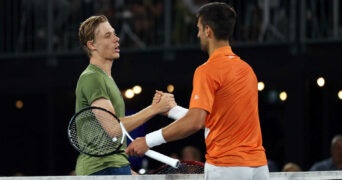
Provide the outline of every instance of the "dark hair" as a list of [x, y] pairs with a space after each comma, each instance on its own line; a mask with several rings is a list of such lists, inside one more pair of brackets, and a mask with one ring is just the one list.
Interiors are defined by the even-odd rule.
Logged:
[[102, 15], [99, 16], [92, 16], [87, 19], [83, 22], [81, 24], [79, 28], [79, 34], [78, 32], [79, 38], [79, 40], [82, 47], [87, 53], [90, 58], [91, 54], [87, 46], [87, 42], [95, 39], [95, 31], [97, 27], [98, 27], [100, 23], [107, 22], [108, 20], [106, 16]]
[[236, 17], [237, 16], [235, 11], [233, 7], [225, 3], [219, 2], [211, 2], [213, 3], [208, 3], [199, 8], [197, 15], [197, 18], [201, 18], [201, 22], [203, 26], [203, 27], [208, 26], [213, 30], [215, 38], [219, 40], [228, 40], [233, 33], [234, 27], [235, 27]]

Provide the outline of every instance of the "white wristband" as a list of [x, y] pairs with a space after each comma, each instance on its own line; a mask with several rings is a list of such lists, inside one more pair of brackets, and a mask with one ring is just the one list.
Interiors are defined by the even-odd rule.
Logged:
[[177, 106], [173, 107], [173, 108], [169, 110], [168, 115], [168, 117], [172, 119], [177, 120], [185, 116], [185, 115], [188, 111], [189, 110], [180, 106]]
[[158, 129], [160, 130], [157, 130], [146, 135], [145, 138], [147, 144], [149, 148], [151, 148], [155, 146], [157, 146], [161, 144], [166, 143], [166, 142], [162, 134], [162, 129]]

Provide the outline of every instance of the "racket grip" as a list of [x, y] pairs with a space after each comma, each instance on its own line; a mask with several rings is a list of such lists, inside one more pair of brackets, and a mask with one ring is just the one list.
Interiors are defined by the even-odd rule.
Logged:
[[147, 156], [151, 158], [159, 161], [171, 166], [175, 168], [178, 168], [180, 164], [180, 161], [178, 159], [172, 158], [163, 154], [157, 152], [152, 150], [148, 150], [145, 154]]

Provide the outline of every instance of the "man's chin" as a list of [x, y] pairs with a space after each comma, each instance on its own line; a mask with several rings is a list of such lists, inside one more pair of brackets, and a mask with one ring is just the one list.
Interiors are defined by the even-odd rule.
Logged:
[[115, 54], [113, 59], [115, 60], [120, 58], [120, 54], [116, 54], [116, 56]]

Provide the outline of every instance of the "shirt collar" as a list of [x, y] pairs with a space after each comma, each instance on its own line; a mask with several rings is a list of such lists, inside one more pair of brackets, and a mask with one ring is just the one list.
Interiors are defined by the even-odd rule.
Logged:
[[224, 56], [236, 56], [232, 51], [231, 46], [225, 46], [221, 47], [215, 50], [214, 51], [209, 58], [208, 61], [212, 61], [216, 59], [221, 56], [221, 57]]

